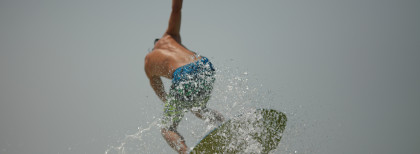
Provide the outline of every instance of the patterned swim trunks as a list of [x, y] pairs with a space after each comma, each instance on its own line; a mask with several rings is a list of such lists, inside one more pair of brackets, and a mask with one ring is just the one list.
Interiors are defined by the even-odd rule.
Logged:
[[172, 126], [176, 125], [183, 119], [184, 113], [190, 110], [201, 109], [206, 108], [207, 101], [209, 100], [211, 92], [213, 88], [213, 84], [215, 80], [215, 70], [212, 64], [206, 57], [202, 57], [201, 59], [192, 63], [183, 66], [176, 69], [173, 74], [172, 85], [171, 87], [164, 106], [164, 115], [162, 121], [163, 128], [173, 129]]

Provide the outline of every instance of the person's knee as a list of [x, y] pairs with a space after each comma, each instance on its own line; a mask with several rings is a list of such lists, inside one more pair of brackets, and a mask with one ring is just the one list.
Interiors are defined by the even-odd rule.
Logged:
[[201, 108], [197, 107], [193, 107], [189, 110], [193, 113], [196, 114], [196, 113], [200, 113], [201, 112]]
[[167, 133], [170, 131], [171, 132], [177, 132], [176, 129], [177, 125], [176, 124], [172, 124], [172, 125], [165, 127], [163, 127], [161, 128], [161, 132], [162, 134]]
[[162, 128], [161, 131], [162, 136], [163, 135], [167, 134], [169, 130], [166, 128]]

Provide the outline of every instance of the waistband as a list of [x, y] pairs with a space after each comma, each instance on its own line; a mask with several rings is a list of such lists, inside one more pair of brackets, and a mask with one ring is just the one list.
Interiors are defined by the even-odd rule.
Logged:
[[174, 71], [173, 76], [172, 83], [176, 83], [180, 81], [184, 75], [190, 75], [198, 72], [201, 70], [205, 69], [204, 65], [208, 65], [210, 70], [212, 71], [216, 71], [215, 70], [212, 64], [209, 60], [209, 59], [203, 56], [202, 57], [201, 59], [191, 63], [185, 65], [178, 68]]

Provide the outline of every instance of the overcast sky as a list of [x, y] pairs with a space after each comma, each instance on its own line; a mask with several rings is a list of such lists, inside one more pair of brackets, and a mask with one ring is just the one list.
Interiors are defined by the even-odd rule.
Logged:
[[[420, 1], [412, 0], [253, 0], [184, 0], [181, 34], [185, 46], [210, 58], [218, 69], [218, 79], [210, 106], [221, 111], [228, 117], [235, 114], [240, 108], [257, 107], [272, 108], [286, 113], [289, 118], [284, 137], [275, 153], [381, 153], [415, 153], [420, 151], [419, 117], [420, 101]], [[119, 145], [126, 135], [134, 134], [141, 128], [152, 126], [143, 136], [142, 153], [164, 153], [173, 152], [159, 134], [159, 129], [155, 125], [163, 110], [163, 106], [150, 87], [143, 69], [144, 57], [153, 47], [153, 40], [161, 36], [167, 25], [171, 4], [171, 0], [74, 0], [70, 1], [48, 0], [0, 0], [0, 154], [104, 153], [110, 146]], [[197, 142], [202, 132], [191, 133], [194, 125], [201, 122], [188, 115], [180, 128], [190, 146]], [[241, 93], [237, 90], [229, 91], [231, 87], [246, 88]], [[135, 144], [126, 147], [136, 148]]]

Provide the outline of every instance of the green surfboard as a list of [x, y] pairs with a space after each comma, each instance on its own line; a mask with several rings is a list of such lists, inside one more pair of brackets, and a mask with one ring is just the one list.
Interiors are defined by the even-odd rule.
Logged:
[[227, 121], [209, 133], [191, 150], [190, 154], [213, 153], [267, 153], [276, 148], [280, 141], [286, 125], [287, 118], [284, 113], [270, 109], [253, 109], [253, 110], [246, 112]]

